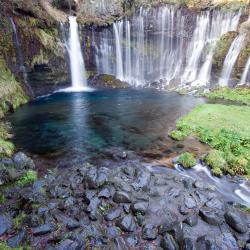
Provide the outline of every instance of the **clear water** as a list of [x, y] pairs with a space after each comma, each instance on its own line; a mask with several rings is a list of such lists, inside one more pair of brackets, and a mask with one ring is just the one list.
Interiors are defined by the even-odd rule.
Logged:
[[198, 104], [206, 102], [201, 98], [197, 98], [190, 96], [182, 96], [175, 93], [169, 93], [146, 89], [142, 90], [126, 89], [128, 90], [107, 90], [90, 92], [72, 93], [58, 93], [45, 97], [40, 98], [20, 108], [13, 114], [9, 117], [13, 125], [14, 141], [21, 150], [44, 157], [48, 157], [54, 159], [78, 159], [85, 160], [93, 156], [97, 156], [104, 151], [112, 147], [117, 147], [127, 150], [132, 150], [137, 152], [157, 147], [167, 136], [168, 132], [174, 127], [176, 119], [186, 113]]

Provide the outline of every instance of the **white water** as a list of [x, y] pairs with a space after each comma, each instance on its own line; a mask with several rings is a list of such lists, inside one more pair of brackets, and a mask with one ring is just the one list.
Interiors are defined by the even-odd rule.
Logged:
[[85, 66], [83, 57], [81, 49], [80, 40], [78, 29], [78, 25], [77, 22], [76, 17], [70, 15], [69, 20], [70, 27], [68, 44], [66, 47], [68, 50], [69, 55], [70, 59], [71, 77], [72, 87], [65, 90], [68, 91], [76, 91], [74, 92], [83, 91], [88, 91], [87, 83], [85, 73]]
[[228, 86], [229, 81], [235, 64], [240, 53], [243, 43], [245, 36], [244, 34], [240, 34], [235, 38], [230, 47], [226, 57], [223, 64], [223, 67], [219, 83], [220, 86]]
[[[155, 81], [160, 81], [163, 87], [173, 82], [183, 83], [182, 84], [205, 85], [211, 81], [211, 74], [214, 51], [216, 42], [221, 36], [229, 31], [236, 31], [242, 11], [236, 12], [204, 11], [194, 16], [193, 25], [190, 25], [190, 18], [183, 9], [179, 9], [172, 5], [168, 5], [163, 7], [150, 9], [140, 8], [140, 11], [132, 17], [114, 23], [112, 30], [105, 28], [95, 33], [92, 38], [92, 44], [95, 49], [95, 56], [97, 69], [98, 73], [115, 75], [118, 79], [126, 81], [132, 85], [142, 86]], [[192, 38], [189, 34], [193, 34]]]
[[188, 170], [181, 167], [177, 164], [176, 163], [175, 168], [181, 175], [189, 177], [193, 179], [198, 179], [205, 182], [206, 184], [214, 186], [218, 193], [219, 192], [228, 201], [232, 201], [248, 206], [250, 206], [250, 183], [249, 181], [245, 181], [237, 183], [237, 182], [230, 180], [230, 178], [225, 177], [219, 178], [212, 175], [210, 170], [208, 167], [201, 165], [203, 164], [198, 164], [194, 167], [193, 168]]
[[248, 83], [249, 86], [250, 84], [250, 54], [249, 57], [245, 66], [245, 68], [241, 78], [240, 85], [243, 85]]

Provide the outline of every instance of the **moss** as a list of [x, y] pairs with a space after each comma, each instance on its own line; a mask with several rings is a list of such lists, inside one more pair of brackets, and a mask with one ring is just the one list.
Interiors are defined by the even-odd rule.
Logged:
[[205, 104], [197, 107], [184, 117], [179, 120], [177, 124], [178, 131], [186, 131], [187, 134], [191, 133], [202, 142], [209, 145], [217, 151], [212, 151], [205, 157], [205, 161], [211, 168], [216, 175], [221, 175], [221, 171], [224, 173], [228, 173], [232, 175], [245, 175], [249, 174], [250, 162], [250, 129], [249, 125], [250, 121], [250, 108], [247, 106], [237, 106], [229, 105], [229, 106], [218, 104]]
[[190, 168], [196, 165], [196, 160], [193, 154], [187, 152], [182, 154], [181, 154], [178, 159], [178, 163], [182, 165], [182, 166], [186, 168]]
[[26, 219], [26, 214], [23, 212], [20, 213], [20, 214], [13, 219], [13, 225], [14, 229], [19, 229], [19, 227], [23, 224], [25, 217]]
[[16, 248], [12, 248], [8, 246], [6, 242], [0, 242], [0, 250], [23, 250], [23, 247]]
[[223, 175], [223, 171], [227, 168], [227, 163], [225, 159], [224, 158], [224, 154], [222, 151], [214, 150], [213, 150], [208, 153], [208, 154], [204, 159], [205, 162], [211, 167], [212, 171], [213, 174], [217, 176], [221, 176]]
[[6, 200], [5, 196], [2, 194], [0, 194], [0, 204], [4, 204]]
[[169, 136], [173, 139], [177, 141], [181, 141], [185, 139], [187, 135], [188, 134], [186, 134], [183, 132], [179, 130], [174, 130], [170, 132]]
[[32, 170], [28, 170], [30, 171], [26, 171], [28, 172], [26, 173], [17, 181], [17, 185], [22, 187], [30, 184], [34, 182], [35, 180], [36, 182], [37, 176], [37, 172]]
[[0, 140], [0, 157], [8, 156], [9, 157], [13, 154], [14, 150], [14, 144], [11, 142], [1, 139]]
[[233, 89], [227, 88], [219, 88], [207, 94], [206, 97], [210, 98], [211, 99], [222, 99], [227, 100], [234, 101], [245, 104], [250, 106], [250, 89], [244, 88], [237, 88]]

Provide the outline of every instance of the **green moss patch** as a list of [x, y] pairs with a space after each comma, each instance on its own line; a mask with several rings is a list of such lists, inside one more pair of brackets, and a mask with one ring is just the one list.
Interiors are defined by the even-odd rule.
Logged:
[[17, 185], [21, 186], [25, 186], [30, 184], [37, 180], [37, 172], [32, 170], [27, 171], [17, 182]]
[[185, 132], [187, 135], [192, 134], [202, 142], [209, 145], [212, 148], [217, 150], [210, 152], [205, 158], [205, 162], [212, 168], [213, 173], [220, 176], [222, 173], [228, 173], [232, 175], [249, 175], [250, 171], [250, 108], [247, 106], [236, 106], [232, 105], [228, 106], [219, 104], [205, 104], [197, 107], [184, 117], [177, 122], [177, 128], [181, 133]]
[[182, 165], [183, 167], [188, 168], [194, 167], [196, 164], [196, 160], [193, 154], [187, 152], [182, 154], [181, 154], [178, 159], [178, 161], [177, 159], [178, 163]]
[[219, 88], [221, 89], [217, 89], [212, 92], [208, 93], [206, 96], [211, 99], [222, 99], [227, 100], [234, 101], [248, 105], [250, 105], [250, 89], [242, 88], [237, 88], [233, 89], [227, 88]]

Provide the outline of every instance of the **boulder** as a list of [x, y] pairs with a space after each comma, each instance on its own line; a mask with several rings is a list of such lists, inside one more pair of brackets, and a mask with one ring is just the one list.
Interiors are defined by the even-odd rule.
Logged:
[[121, 191], [117, 191], [117, 193], [116, 191], [113, 197], [113, 201], [117, 203], [131, 203], [131, 199], [130, 195], [126, 192]]
[[50, 224], [45, 224], [41, 225], [32, 229], [32, 232], [34, 236], [39, 236], [44, 235], [48, 233], [51, 233], [54, 229], [54, 227]]
[[162, 238], [160, 242], [160, 245], [163, 249], [168, 250], [178, 250], [179, 248], [178, 244], [176, 242], [172, 236], [170, 234], [166, 233]]
[[206, 207], [202, 207], [204, 208], [201, 208], [199, 213], [202, 219], [208, 223], [208, 224], [215, 225], [220, 225], [222, 224], [224, 220], [222, 212], [218, 210], [213, 209]]
[[121, 209], [117, 208], [118, 209], [112, 209], [105, 215], [105, 219], [108, 221], [112, 221], [118, 218], [119, 216], [120, 218], [121, 213]]
[[133, 232], [135, 230], [136, 226], [134, 219], [131, 215], [127, 215], [117, 221], [116, 225], [121, 228], [124, 232]]
[[1, 236], [9, 231], [12, 227], [13, 221], [12, 223], [12, 218], [10, 216], [6, 215], [2, 214], [4, 215], [0, 215], [0, 236]]
[[230, 210], [226, 212], [224, 216], [225, 216], [225, 219], [228, 225], [230, 226], [238, 232], [241, 233], [246, 233], [248, 228], [247, 224], [245, 220], [237, 211]]

